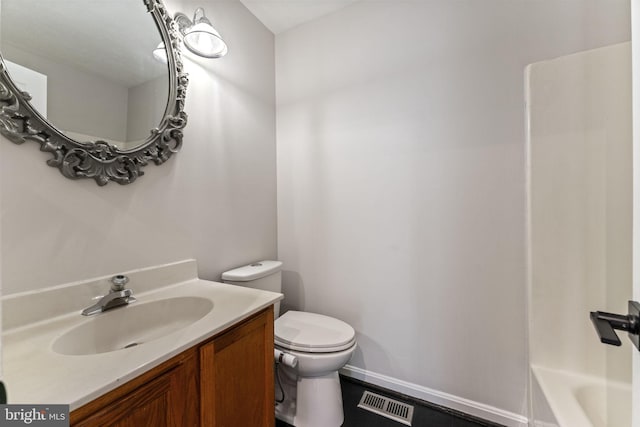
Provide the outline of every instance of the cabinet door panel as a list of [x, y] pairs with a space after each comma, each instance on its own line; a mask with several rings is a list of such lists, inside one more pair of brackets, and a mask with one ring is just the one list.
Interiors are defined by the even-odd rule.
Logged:
[[93, 427], [97, 426], [112, 427], [128, 427], [155, 426], [162, 427], [169, 426], [169, 407], [168, 403], [171, 383], [169, 376], [173, 372], [170, 372], [129, 394], [117, 402], [104, 408], [75, 426], [80, 427]]
[[262, 426], [269, 427], [274, 426], [273, 349], [273, 312], [270, 308], [236, 328], [217, 337], [212, 341], [202, 346], [200, 350], [201, 385], [201, 415], [202, 425], [208, 427], [230, 427], [247, 426], [258, 427]]
[[76, 427], [143, 427], [147, 426], [160, 427], [195, 427], [199, 425], [198, 372], [197, 351], [189, 350], [113, 391], [71, 413], [71, 426]]

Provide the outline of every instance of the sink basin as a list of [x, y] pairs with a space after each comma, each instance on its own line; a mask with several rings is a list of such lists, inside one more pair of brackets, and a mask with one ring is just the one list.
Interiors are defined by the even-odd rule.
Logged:
[[118, 351], [137, 346], [162, 337], [187, 327], [208, 314], [213, 308], [213, 302], [209, 299], [197, 297], [176, 297], [144, 303], [137, 302], [127, 306], [115, 309], [96, 315], [58, 337], [53, 343], [52, 350], [57, 353], [65, 355], [90, 355]]

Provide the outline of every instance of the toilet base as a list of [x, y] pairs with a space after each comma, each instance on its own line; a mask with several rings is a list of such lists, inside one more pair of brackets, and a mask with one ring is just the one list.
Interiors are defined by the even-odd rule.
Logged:
[[[340, 427], [344, 420], [342, 397], [338, 372], [335, 371], [325, 375], [316, 377], [299, 377], [295, 379], [289, 374], [293, 372], [279, 372], [286, 399], [281, 403], [277, 404], [275, 413], [277, 418], [296, 427]], [[280, 390], [276, 383], [276, 396], [280, 396]], [[279, 370], [284, 371], [288, 368], [280, 366]]]

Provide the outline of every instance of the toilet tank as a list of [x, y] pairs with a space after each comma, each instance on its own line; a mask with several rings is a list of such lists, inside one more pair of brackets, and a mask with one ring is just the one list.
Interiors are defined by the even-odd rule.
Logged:
[[[253, 288], [263, 290], [280, 293], [282, 289], [282, 279], [281, 274], [282, 262], [265, 260], [257, 262], [227, 271], [222, 274], [222, 281], [225, 283]], [[279, 316], [280, 302], [276, 302], [274, 308], [274, 317], [277, 318]]]

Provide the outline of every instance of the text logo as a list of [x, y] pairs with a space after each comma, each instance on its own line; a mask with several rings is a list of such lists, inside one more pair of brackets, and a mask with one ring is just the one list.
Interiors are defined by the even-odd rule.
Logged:
[[0, 426], [4, 427], [23, 426], [52, 427], [69, 427], [69, 405], [25, 405], [9, 404], [7, 405], [0, 405]]

